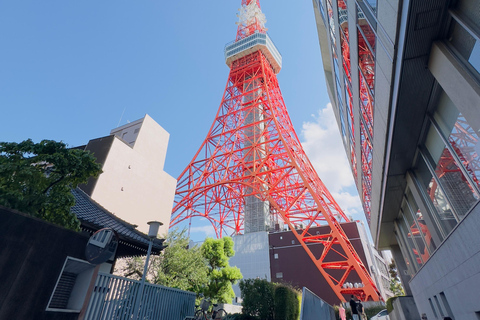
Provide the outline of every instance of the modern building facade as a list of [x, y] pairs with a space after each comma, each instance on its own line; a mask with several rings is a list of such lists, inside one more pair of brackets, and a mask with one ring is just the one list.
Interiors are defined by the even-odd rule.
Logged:
[[172, 177], [163, 170], [168, 143], [169, 135], [164, 129], [149, 116], [145, 114], [145, 117], [112, 130], [109, 136], [91, 140], [83, 148], [92, 152], [102, 166], [103, 173], [97, 178], [89, 180], [88, 184], [80, 186], [83, 191], [109, 211], [122, 219], [138, 226], [139, 231], [147, 233], [148, 227], [147, 222], [156, 220], [164, 223], [159, 232], [160, 235], [165, 235], [168, 230], [176, 183], [176, 179]]
[[478, 204], [480, 197], [480, 146], [478, 142], [480, 122], [480, 3], [475, 0], [381, 0], [313, 0], [324, 70], [329, 94], [376, 248], [392, 250], [407, 294], [412, 294], [420, 314], [425, 313], [429, 319], [443, 319], [446, 315], [456, 319], [480, 319], [480, 309], [476, 290], [480, 285], [480, 208]]

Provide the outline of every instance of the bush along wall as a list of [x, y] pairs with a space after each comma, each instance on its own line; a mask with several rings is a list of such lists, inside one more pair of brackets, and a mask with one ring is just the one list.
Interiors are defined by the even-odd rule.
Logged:
[[296, 291], [290, 287], [283, 285], [277, 285], [275, 289], [275, 310], [274, 314], [275, 320], [297, 320], [299, 316], [299, 310], [298, 295]]
[[238, 319], [247, 320], [296, 320], [299, 318], [300, 309], [299, 296], [296, 290], [287, 285], [272, 283], [264, 279], [247, 279], [240, 281], [240, 288], [243, 301], [242, 304], [242, 316]]

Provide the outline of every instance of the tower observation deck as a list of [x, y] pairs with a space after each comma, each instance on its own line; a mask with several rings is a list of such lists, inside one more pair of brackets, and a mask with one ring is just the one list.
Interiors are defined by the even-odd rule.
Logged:
[[265, 33], [255, 32], [255, 33], [239, 41], [233, 41], [225, 46], [225, 56], [226, 64], [230, 67], [232, 66], [232, 62], [237, 60], [247, 55], [260, 50], [268, 60], [276, 75], [280, 72], [282, 65], [282, 57], [270, 37]]
[[[177, 186], [170, 227], [196, 219], [208, 220], [215, 230], [217, 237], [273, 230], [279, 225], [288, 226], [295, 238], [294, 242], [301, 245], [320, 273], [311, 277], [323, 277], [340, 301], [347, 301], [352, 294], [363, 300], [379, 300], [379, 291], [338, 221], [350, 221], [320, 179], [306, 155], [296, 134], [286, 108], [276, 75], [282, 67], [282, 57], [267, 34], [265, 26], [266, 19], [261, 10], [259, 0], [243, 0], [240, 11], [236, 39], [225, 47], [225, 60], [230, 69], [226, 87], [214, 121], [205, 139], [189, 164], [177, 179]], [[318, 244], [322, 249], [314, 254], [307, 244]]]

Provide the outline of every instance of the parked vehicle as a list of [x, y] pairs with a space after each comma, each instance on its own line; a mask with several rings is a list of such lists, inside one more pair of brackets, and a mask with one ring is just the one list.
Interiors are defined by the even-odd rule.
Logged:
[[207, 299], [202, 299], [200, 306], [196, 306], [196, 310], [194, 319], [197, 320], [226, 320], [228, 316], [227, 312], [223, 309], [222, 308], [218, 308], [218, 304], [213, 304], [213, 308], [211, 312], [208, 312], [211, 302]]
[[388, 315], [388, 311], [385, 309], [379, 312], [379, 313], [372, 317], [371, 318], [370, 320], [390, 320], [390, 319]]

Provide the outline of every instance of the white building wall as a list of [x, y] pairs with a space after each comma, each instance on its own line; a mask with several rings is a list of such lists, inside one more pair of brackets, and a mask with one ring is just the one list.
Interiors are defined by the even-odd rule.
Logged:
[[[252, 279], [256, 278], [265, 279], [271, 282], [270, 271], [269, 242], [268, 234], [265, 230], [259, 232], [249, 233], [242, 235], [237, 235], [233, 237], [235, 254], [229, 261], [230, 265], [238, 267], [241, 271], [244, 279]], [[237, 297], [241, 296], [238, 284], [233, 286], [234, 292]]]
[[144, 118], [113, 130], [112, 134], [116, 135], [102, 169], [103, 173], [99, 177], [91, 196], [96, 201], [108, 210], [127, 222], [138, 225], [138, 230], [147, 233], [149, 228], [147, 224], [148, 221], [156, 220], [165, 223], [159, 230], [159, 235], [165, 235], [168, 229], [176, 185], [176, 179], [163, 171], [169, 135], [165, 130], [147, 114]]
[[364, 250], [366, 257], [370, 274], [382, 296], [385, 301], [393, 295], [389, 288], [385, 286], [385, 278], [389, 279], [388, 272], [386, 275], [384, 271], [385, 267], [388, 271], [388, 265], [383, 258], [375, 248], [368, 238], [366, 229], [362, 221], [358, 221], [357, 226]]

